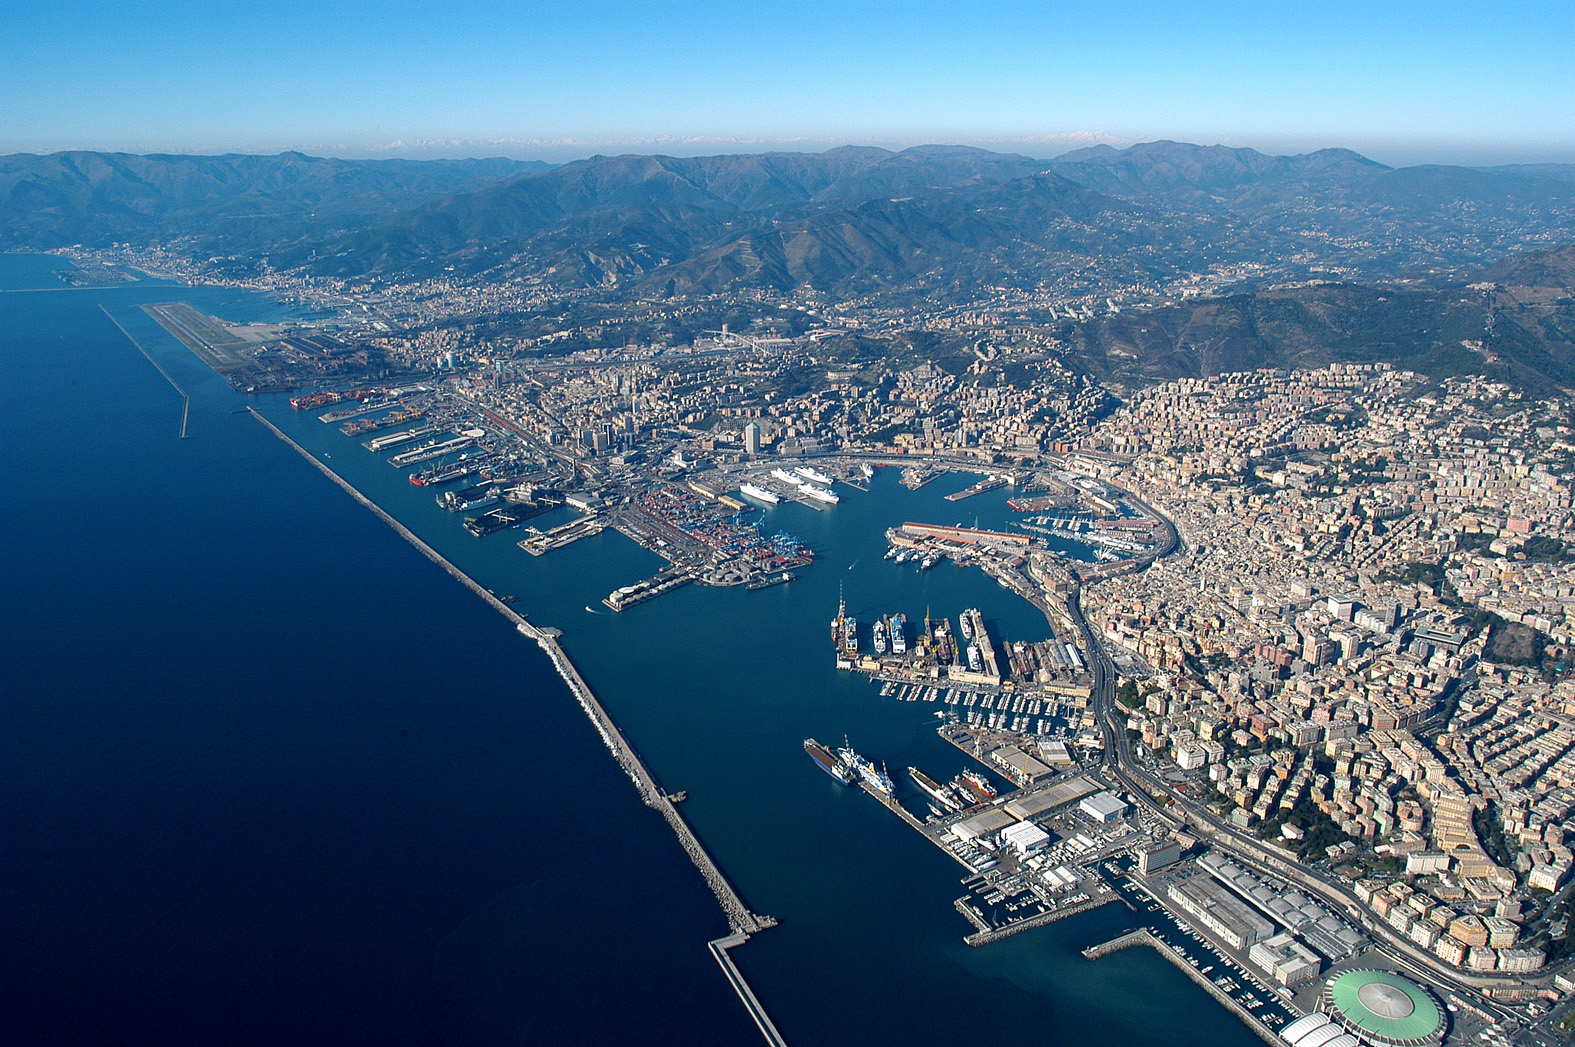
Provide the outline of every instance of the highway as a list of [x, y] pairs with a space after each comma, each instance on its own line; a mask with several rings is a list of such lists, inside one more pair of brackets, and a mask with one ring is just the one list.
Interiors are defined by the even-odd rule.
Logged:
[[[1081, 587], [1077, 588], [1066, 605], [1075, 627], [1082, 633], [1093, 684], [1092, 704], [1105, 744], [1101, 769], [1162, 819], [1200, 832], [1216, 845], [1253, 867], [1294, 883], [1328, 903], [1385, 947], [1397, 964], [1409, 968], [1433, 983], [1443, 983], [1471, 998], [1473, 1004], [1513, 1022], [1513, 1016], [1480, 994], [1478, 987], [1502, 984], [1502, 980], [1473, 977], [1449, 967], [1378, 919], [1343, 884], [1311, 867], [1291, 862], [1213, 815], [1209, 810], [1172, 790], [1142, 767], [1134, 756], [1121, 709], [1115, 701], [1116, 668], [1100, 638], [1094, 633], [1081, 608]], [[1173, 522], [1127, 491], [1123, 498], [1165, 524], [1168, 539], [1160, 548], [1139, 560], [1134, 572], [1183, 548]]]

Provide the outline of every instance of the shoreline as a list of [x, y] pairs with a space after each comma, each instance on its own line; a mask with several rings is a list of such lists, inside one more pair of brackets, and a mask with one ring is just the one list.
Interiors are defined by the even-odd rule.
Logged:
[[785, 1042], [726, 952], [746, 942], [752, 934], [776, 925], [776, 919], [751, 912], [715, 863], [669, 797], [622, 734], [558, 642], [559, 629], [534, 626], [312, 454], [249, 404], [245, 410], [431, 561], [513, 623], [517, 631], [533, 641], [544, 651], [612, 754], [634, 784], [644, 803], [661, 813], [722, 907], [732, 934], [706, 943], [766, 1040], [775, 1047], [785, 1047]]

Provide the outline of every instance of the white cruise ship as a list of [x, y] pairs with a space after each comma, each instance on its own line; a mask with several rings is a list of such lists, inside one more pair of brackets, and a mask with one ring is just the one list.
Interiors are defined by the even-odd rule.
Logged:
[[740, 487], [740, 493], [775, 506], [780, 502], [779, 496], [768, 490], [749, 483], [743, 483]]
[[800, 490], [808, 497], [831, 504], [837, 504], [840, 500], [839, 496], [827, 489], [816, 486], [806, 481], [802, 483]]
[[795, 472], [806, 479], [828, 486], [834, 482], [830, 477], [818, 472], [812, 468], [806, 466], [796, 467]]

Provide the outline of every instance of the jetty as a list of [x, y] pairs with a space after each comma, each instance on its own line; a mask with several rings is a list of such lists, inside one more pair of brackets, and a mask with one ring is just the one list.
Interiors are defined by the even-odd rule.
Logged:
[[159, 362], [150, 354], [140, 344], [108, 310], [102, 303], [100, 309], [131, 343], [160, 373], [183, 399], [183, 406], [179, 434], [180, 439], [188, 439], [188, 427], [190, 398]]
[[557, 640], [561, 631], [534, 625], [436, 551], [430, 545], [355, 488], [253, 408], [248, 408], [251, 414], [351, 496], [408, 541], [415, 548], [515, 624], [517, 631], [534, 641], [547, 654], [611, 752], [635, 784], [644, 802], [659, 811], [678, 835], [679, 840], [716, 895], [735, 933], [749, 934], [776, 924], [774, 918], [752, 914], [715, 864], [669, 798], [667, 791], [661, 788], [568, 657]]
[[1128, 948], [1142, 946], [1151, 947], [1246, 1024], [1249, 1029], [1267, 1043], [1278, 1046], [1284, 1042], [1251, 1012], [1222, 990], [1167, 944], [1159, 939], [1147, 928], [1140, 928], [1111, 940], [1082, 950], [1085, 959], [1094, 960]]

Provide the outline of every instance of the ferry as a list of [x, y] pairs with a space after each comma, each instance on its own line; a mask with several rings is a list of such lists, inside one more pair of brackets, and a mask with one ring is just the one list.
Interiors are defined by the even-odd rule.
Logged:
[[780, 501], [780, 497], [773, 492], [750, 483], [743, 483], [740, 487], [740, 493], [771, 505], [777, 505]]
[[895, 795], [895, 786], [888, 774], [882, 769], [876, 768], [873, 763], [852, 749], [848, 744], [837, 751], [838, 757], [847, 762], [864, 782], [872, 789], [888, 796]]
[[816, 486], [806, 481], [802, 483], [800, 489], [807, 497], [830, 504], [837, 504], [841, 498], [828, 489]]
[[797, 474], [807, 479], [820, 484], [829, 485], [833, 483], [833, 479], [807, 466], [801, 466], [794, 470]]
[[800, 486], [805, 482], [802, 478], [798, 477], [784, 469], [780, 468], [774, 468], [771, 473], [772, 477], [794, 486]]

